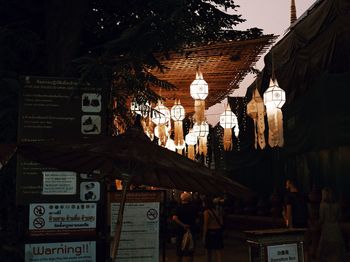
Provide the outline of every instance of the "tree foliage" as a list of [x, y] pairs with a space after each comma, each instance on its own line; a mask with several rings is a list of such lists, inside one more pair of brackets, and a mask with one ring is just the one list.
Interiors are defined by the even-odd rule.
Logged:
[[[234, 26], [245, 20], [235, 11], [238, 6], [231, 0], [154, 0], [150, 1], [138, 0], [79, 0], [72, 1], [68, 0], [16, 0], [8, 1], [2, 0], [0, 4], [0, 56], [0, 73], [7, 75], [9, 71], [18, 75], [33, 75], [76, 76], [107, 88], [118, 103], [114, 113], [121, 115], [123, 119], [128, 119], [127, 107], [124, 102], [132, 95], [140, 101], [148, 100], [155, 101], [160, 97], [150, 89], [150, 85], [160, 85], [164, 88], [174, 88], [171, 84], [157, 79], [148, 73], [150, 68], [163, 68], [153, 54], [160, 52], [166, 54], [172, 50], [181, 51], [183, 47], [220, 41], [254, 38], [262, 34], [260, 29], [255, 28], [244, 31], [236, 31]], [[7, 85], [1, 87], [4, 92], [8, 91]]]

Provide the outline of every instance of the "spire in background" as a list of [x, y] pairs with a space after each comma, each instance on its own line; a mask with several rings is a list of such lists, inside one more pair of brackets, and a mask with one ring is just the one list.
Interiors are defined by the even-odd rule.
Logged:
[[291, 11], [290, 24], [292, 25], [297, 19], [296, 13], [296, 9], [295, 0], [291, 0]]

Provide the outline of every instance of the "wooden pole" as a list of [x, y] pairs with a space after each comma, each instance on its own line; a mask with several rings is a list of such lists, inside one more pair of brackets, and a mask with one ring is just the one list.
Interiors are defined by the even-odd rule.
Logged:
[[296, 12], [296, 7], [295, 0], [291, 0], [291, 15], [290, 22], [291, 26], [297, 19]]
[[115, 227], [115, 233], [114, 238], [112, 244], [111, 257], [112, 261], [116, 261], [116, 258], [118, 254], [118, 250], [120, 241], [122, 227], [123, 219], [123, 215], [125, 206], [127, 191], [130, 185], [130, 180], [124, 180], [123, 183], [122, 197], [121, 200], [118, 213], [117, 221]]

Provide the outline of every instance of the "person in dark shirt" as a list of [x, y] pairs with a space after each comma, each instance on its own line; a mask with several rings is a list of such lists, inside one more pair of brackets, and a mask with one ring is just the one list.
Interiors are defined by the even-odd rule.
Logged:
[[306, 195], [300, 192], [297, 186], [295, 181], [288, 179], [286, 182], [286, 186], [287, 192], [284, 203], [285, 204], [283, 213], [286, 224], [287, 227], [292, 228], [307, 228], [308, 224], [308, 213], [307, 200]]
[[189, 229], [192, 234], [194, 242], [195, 238], [195, 231], [197, 215], [197, 210], [192, 202], [192, 194], [185, 192], [180, 195], [181, 204], [177, 208], [175, 213], [172, 218], [174, 222], [178, 225], [177, 232], [176, 242], [178, 262], [193, 261], [194, 249], [189, 251], [184, 251], [181, 249], [181, 245], [184, 234]]

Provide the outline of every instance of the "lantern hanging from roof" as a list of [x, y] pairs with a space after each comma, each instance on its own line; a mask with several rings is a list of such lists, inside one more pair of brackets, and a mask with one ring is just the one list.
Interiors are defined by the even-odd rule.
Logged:
[[171, 109], [171, 118], [173, 119], [174, 123], [174, 140], [175, 146], [184, 144], [183, 127], [182, 122], [185, 117], [185, 110], [183, 106], [181, 105], [180, 100], [175, 100], [174, 106]]
[[173, 140], [170, 138], [168, 138], [166, 143], [165, 148], [166, 148], [174, 152], [176, 151], [174, 140]]
[[247, 114], [253, 119], [254, 123], [255, 144], [255, 148], [257, 149], [257, 145], [259, 145], [261, 149], [264, 149], [266, 145], [265, 137], [264, 133], [265, 129], [265, 122], [264, 117], [266, 113], [265, 106], [263, 101], [257, 88], [253, 91], [253, 92], [251, 101], [247, 104]]
[[199, 154], [203, 154], [205, 157], [207, 154], [207, 137], [209, 133], [209, 125], [205, 122], [200, 123], [202, 124], [195, 123], [193, 126], [193, 130], [198, 139], [198, 152]]
[[196, 79], [191, 83], [190, 88], [190, 92], [191, 96], [195, 101], [195, 113], [194, 117], [196, 123], [201, 123], [206, 120], [205, 119], [204, 115], [205, 107], [205, 100], [208, 95], [208, 86], [207, 82], [203, 79], [203, 76], [201, 72], [200, 72], [198, 68], [196, 74]]
[[175, 146], [177, 153], [178, 153], [182, 155], [185, 148], [186, 148], [186, 144], [184, 139], [181, 144], [175, 145]]
[[131, 102], [130, 109], [133, 114], [138, 114], [145, 118], [145, 117], [149, 116], [149, 114], [151, 109], [150, 105], [147, 100], [145, 103], [141, 103], [139, 104], [135, 99]]
[[286, 95], [284, 90], [279, 87], [276, 79], [274, 80], [270, 79], [270, 83], [269, 87], [265, 92], [263, 96], [266, 108], [268, 120], [269, 133], [268, 142], [271, 147], [275, 147], [277, 146], [282, 147], [284, 143], [283, 130], [283, 117], [281, 109], [284, 104], [286, 100]]
[[239, 133], [239, 129], [238, 122], [236, 115], [231, 111], [231, 109], [229, 105], [228, 104], [225, 110], [220, 116], [220, 124], [224, 129], [224, 138], [223, 136], [224, 150], [227, 151], [232, 150], [232, 128], [234, 128], [234, 132], [236, 137], [238, 138]]
[[152, 142], [154, 139], [154, 125], [151, 118], [150, 117], [146, 117], [146, 118], [141, 119], [141, 124], [143, 128], [144, 132], [150, 139]]
[[167, 126], [165, 125], [169, 124], [170, 118], [170, 112], [168, 108], [163, 105], [162, 101], [159, 100], [157, 105], [152, 111], [152, 122], [157, 125], [157, 131], [159, 139], [159, 143], [163, 146], [165, 146], [167, 138], [166, 131], [167, 133]]
[[188, 134], [185, 137], [186, 144], [188, 145], [187, 156], [190, 159], [194, 160], [195, 158], [195, 146], [197, 143], [197, 138], [193, 130], [194, 129], [190, 129]]
[[165, 147], [166, 145], [166, 143], [169, 137], [169, 133], [167, 127], [163, 128], [163, 125], [158, 125], [154, 127], [154, 136], [158, 138], [158, 145]]

